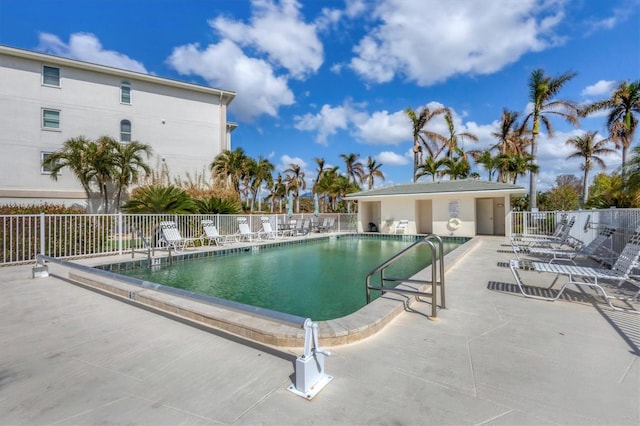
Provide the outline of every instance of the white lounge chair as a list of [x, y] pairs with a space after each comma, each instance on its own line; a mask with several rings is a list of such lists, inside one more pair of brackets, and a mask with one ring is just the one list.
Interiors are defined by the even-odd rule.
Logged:
[[196, 240], [200, 240], [200, 238], [183, 238], [180, 233], [178, 228], [175, 222], [171, 221], [164, 221], [160, 223], [160, 228], [162, 235], [162, 240], [166, 243], [167, 247], [171, 247], [177, 251], [181, 251], [190, 245], [194, 246]]
[[260, 239], [260, 234], [257, 232], [253, 232], [250, 228], [248, 221], [245, 217], [237, 217], [238, 222], [239, 232], [237, 235], [239, 240], [252, 241], [255, 239]]
[[[551, 260], [547, 263], [553, 263], [557, 261], [563, 261], [575, 264], [575, 258], [593, 256], [600, 259], [611, 259], [614, 257], [612, 251], [603, 247], [604, 243], [615, 233], [615, 228], [607, 227], [603, 227], [596, 237], [588, 244], [577, 249], [569, 249], [542, 247], [523, 247], [518, 250], [514, 250], [516, 256], [519, 260], [521, 254], [528, 255], [545, 257]], [[606, 255], [605, 251], [608, 252], [609, 256]]]
[[395, 231], [396, 234], [403, 234], [406, 232], [408, 225], [408, 220], [400, 220], [396, 226]]
[[[630, 275], [633, 269], [638, 267], [638, 260], [640, 256], [640, 227], [638, 227], [613, 265], [611, 269], [585, 267], [524, 260], [510, 260], [510, 268], [521, 293], [526, 297], [551, 301], [557, 300], [561, 296], [568, 285], [594, 287], [601, 292], [605, 300], [612, 309], [640, 313], [640, 311], [633, 309], [624, 309], [613, 305], [610, 299], [637, 300], [640, 295], [640, 289], [631, 297], [610, 296], [605, 290], [603, 281], [611, 281], [619, 287], [626, 282], [640, 288], [640, 283], [637, 276]], [[567, 276], [568, 280], [564, 283], [555, 297], [547, 297], [529, 294], [525, 290], [518, 270], [526, 270], [540, 272], [547, 272]], [[578, 282], [577, 277], [584, 279]]]
[[219, 246], [236, 241], [234, 236], [230, 235], [221, 235], [217, 228], [212, 220], [204, 220], [201, 222], [203, 227], [204, 233], [201, 238], [203, 242], [207, 241], [210, 246], [213, 242], [214, 243]]
[[556, 229], [556, 232], [552, 235], [536, 235], [532, 234], [524, 235], [515, 235], [510, 238], [510, 242], [514, 253], [525, 251], [533, 247], [560, 248], [563, 246], [580, 245], [583, 243], [571, 237], [570, 232], [575, 222], [575, 216], [570, 221]]
[[259, 233], [261, 238], [268, 239], [274, 239], [278, 237], [278, 232], [274, 231], [270, 221], [268, 217], [263, 217], [261, 218], [262, 226], [262, 231]]

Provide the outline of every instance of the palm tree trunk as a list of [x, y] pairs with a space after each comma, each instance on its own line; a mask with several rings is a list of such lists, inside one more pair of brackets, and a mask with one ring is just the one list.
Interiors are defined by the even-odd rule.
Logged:
[[[537, 172], [531, 169], [530, 174], [530, 210], [537, 208]], [[539, 126], [534, 121], [531, 143], [531, 157], [532, 155], [531, 163], [533, 166], [537, 165], [537, 152], [538, 146], [537, 141], [538, 133], [535, 129]]]
[[582, 202], [582, 206], [583, 208], [586, 204], [588, 197], [588, 182], [589, 168], [585, 166], [583, 181]]

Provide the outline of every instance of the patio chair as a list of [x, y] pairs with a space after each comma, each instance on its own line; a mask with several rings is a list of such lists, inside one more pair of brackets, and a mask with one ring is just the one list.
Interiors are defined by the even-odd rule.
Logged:
[[[553, 263], [556, 261], [572, 262], [575, 266], [575, 258], [580, 257], [587, 257], [592, 256], [601, 260], [606, 259], [614, 259], [613, 252], [602, 245], [615, 233], [616, 229], [611, 227], [603, 227], [596, 237], [588, 244], [575, 249], [569, 249], [542, 247], [523, 247], [518, 250], [514, 250], [515, 255], [519, 259], [521, 254], [550, 258], [549, 263]], [[607, 251], [609, 256], [604, 255]]]
[[180, 233], [178, 228], [175, 222], [171, 221], [164, 221], [160, 223], [160, 228], [162, 235], [162, 239], [168, 247], [172, 248], [176, 251], [182, 251], [189, 245], [195, 246], [195, 241], [201, 238], [183, 238]]
[[334, 229], [335, 218], [331, 217], [328, 217], [323, 220], [322, 224], [319, 224], [316, 228], [318, 232], [328, 232]]
[[[611, 303], [611, 299], [617, 299], [629, 301], [638, 299], [640, 295], [640, 282], [637, 275], [631, 275], [632, 270], [638, 267], [638, 260], [640, 256], [640, 227], [638, 227], [613, 265], [611, 269], [597, 268], [521, 260], [510, 260], [510, 268], [520, 290], [525, 297], [543, 300], [554, 301], [559, 299], [568, 285], [595, 287], [596, 291], [601, 292], [606, 302], [612, 309], [636, 313], [640, 313], [640, 311], [625, 309], [615, 306]], [[547, 297], [530, 294], [526, 292], [519, 274], [519, 270], [554, 273], [558, 275], [568, 276], [568, 280], [563, 284], [555, 297]], [[638, 291], [631, 297], [620, 297], [607, 294], [602, 281], [611, 281], [619, 287], [626, 282], [638, 287]], [[578, 282], [577, 278], [584, 279]]]
[[292, 219], [288, 222], [279, 222], [278, 225], [278, 234], [282, 236], [283, 237], [289, 236], [293, 236], [295, 232], [296, 223], [297, 223], [296, 219]]
[[304, 236], [309, 234], [311, 229], [311, 223], [310, 219], [303, 219], [299, 221], [298, 221], [296, 226], [294, 230], [294, 235], [299, 236]]
[[253, 232], [250, 228], [248, 221], [245, 217], [237, 217], [239, 229], [237, 236], [239, 240], [252, 241], [255, 239], [261, 239], [259, 232]]
[[396, 234], [403, 234], [406, 232], [408, 225], [408, 220], [400, 220], [396, 226], [395, 231]]
[[236, 240], [234, 236], [230, 235], [221, 235], [217, 228], [212, 220], [203, 220], [201, 223], [203, 227], [204, 233], [201, 238], [203, 242], [208, 240], [208, 244], [214, 243], [220, 247], [226, 243], [235, 242]]
[[560, 248], [565, 245], [574, 246], [580, 246], [583, 242], [571, 237], [570, 232], [575, 223], [575, 216], [570, 221], [565, 224], [558, 227], [553, 235], [546, 235], [524, 234], [512, 236], [510, 239], [510, 243], [514, 252], [521, 251], [519, 252], [525, 251], [533, 247]]
[[263, 237], [266, 239], [273, 239], [277, 238], [278, 234], [277, 232], [272, 229], [271, 223], [268, 217], [263, 217], [261, 218], [262, 226], [262, 231], [259, 232], [261, 238]]

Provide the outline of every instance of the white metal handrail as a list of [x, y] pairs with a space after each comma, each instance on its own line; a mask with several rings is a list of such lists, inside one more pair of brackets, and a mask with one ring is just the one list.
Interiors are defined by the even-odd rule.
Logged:
[[[376, 290], [384, 293], [388, 292], [418, 296], [430, 296], [432, 300], [432, 313], [430, 319], [437, 320], [437, 287], [440, 286], [441, 296], [441, 307], [446, 309], [445, 302], [444, 252], [444, 245], [441, 237], [434, 234], [429, 234], [398, 253], [379, 265], [367, 274], [365, 281], [366, 283], [366, 290], [367, 304], [371, 303], [371, 290]], [[416, 279], [393, 278], [385, 277], [385, 270], [399, 259], [422, 244], [428, 245], [431, 250], [431, 281]], [[431, 293], [424, 292], [416, 290], [393, 287], [385, 287], [384, 282], [397, 282], [423, 284], [432, 284], [432, 289]], [[372, 276], [380, 271], [381, 282], [381, 286], [373, 286], [370, 282]], [[438, 268], [440, 273], [440, 282], [437, 278], [437, 272]], [[437, 243], [438, 247], [435, 246], [434, 239]]]

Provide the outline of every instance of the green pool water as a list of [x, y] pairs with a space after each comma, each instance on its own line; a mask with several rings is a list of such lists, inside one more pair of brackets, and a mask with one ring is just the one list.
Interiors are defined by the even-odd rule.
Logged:
[[[140, 269], [121, 272], [126, 275], [169, 286], [316, 320], [334, 319], [355, 312], [366, 304], [365, 277], [375, 267], [398, 252], [412, 244], [415, 240], [361, 238], [355, 236], [270, 248], [173, 264], [172, 266], [156, 270]], [[430, 248], [426, 245], [420, 245], [386, 270], [386, 276], [408, 278], [430, 263]], [[449, 252], [463, 243], [460, 239], [450, 240], [444, 239], [444, 252]], [[379, 285], [379, 274], [375, 275], [372, 284]]]

